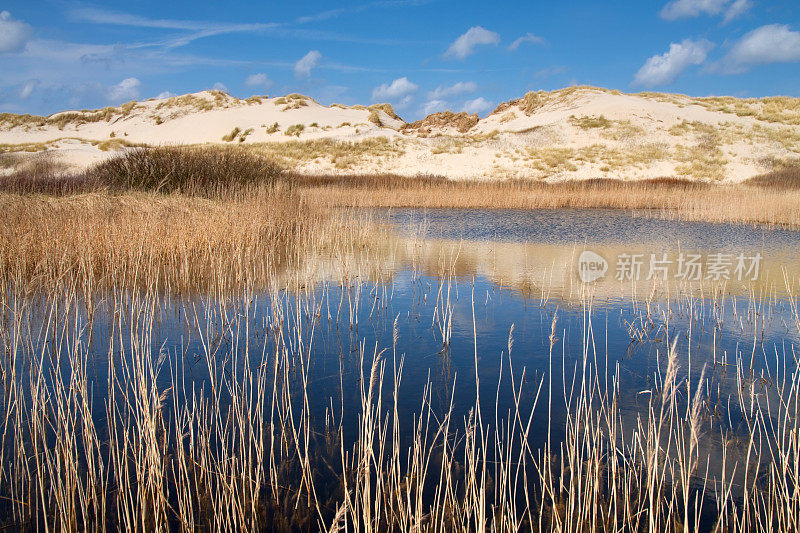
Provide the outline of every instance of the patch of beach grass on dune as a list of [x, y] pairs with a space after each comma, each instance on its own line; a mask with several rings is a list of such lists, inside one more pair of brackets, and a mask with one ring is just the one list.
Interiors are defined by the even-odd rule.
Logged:
[[697, 179], [710, 180], [722, 180], [726, 174], [726, 168], [728, 161], [721, 150], [719, 137], [713, 133], [709, 133], [702, 136], [697, 144], [691, 146], [679, 145], [675, 147], [674, 156], [677, 163], [675, 170], [678, 175]]
[[301, 164], [320, 160], [328, 162], [338, 169], [350, 169], [358, 164], [377, 159], [397, 157], [404, 153], [403, 142], [382, 136], [369, 138], [359, 141], [341, 141], [328, 139], [266, 143], [256, 143], [248, 144], [245, 148], [255, 153], [263, 155], [281, 162], [288, 168]]
[[554, 175], [578, 171], [580, 166], [586, 164], [600, 165], [600, 172], [608, 172], [612, 170], [640, 169], [659, 161], [667, 159], [670, 155], [668, 146], [661, 143], [643, 143], [624, 148], [611, 147], [601, 144], [597, 144], [576, 148], [530, 148], [522, 153], [523, 159], [529, 167], [538, 173], [538, 177], [548, 177]]

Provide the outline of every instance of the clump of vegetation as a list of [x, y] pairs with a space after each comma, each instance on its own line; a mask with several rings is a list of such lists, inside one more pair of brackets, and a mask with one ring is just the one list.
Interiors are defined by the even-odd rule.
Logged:
[[374, 124], [379, 127], [382, 127], [383, 125], [379, 115], [378, 110], [373, 109], [372, 111], [371, 109], [368, 117], [368, 121]]
[[572, 148], [533, 148], [528, 151], [528, 159], [531, 167], [547, 176], [561, 172], [569, 172], [576, 171], [578, 168], [574, 162], [577, 154], [576, 150]]
[[274, 185], [282, 175], [282, 167], [266, 157], [237, 147], [139, 147], [102, 162], [88, 172], [98, 181], [113, 189], [146, 191], [166, 193], [177, 192], [206, 195], [233, 188], [252, 185]]
[[294, 136], [299, 137], [302, 132], [304, 131], [305, 127], [303, 124], [297, 124], [289, 126], [284, 133], [286, 136]]
[[286, 111], [308, 106], [310, 101], [314, 100], [307, 96], [296, 93], [288, 95], [275, 99], [274, 105], [279, 106], [283, 106], [281, 110]]
[[392, 104], [373, 104], [367, 108], [371, 111], [382, 111], [388, 115], [392, 118], [401, 122], [405, 122], [398, 114], [394, 112], [394, 107], [392, 107]]
[[119, 150], [123, 148], [132, 146], [134, 145], [123, 139], [115, 138], [104, 141], [99, 142], [96, 146], [99, 150], [104, 151], [114, 151]]
[[612, 126], [613, 122], [602, 115], [598, 116], [593, 116], [589, 115], [578, 118], [572, 115], [568, 118], [570, 123], [575, 126], [585, 130], [590, 129], [601, 128], [605, 129]]
[[675, 150], [675, 160], [680, 163], [676, 166], [676, 172], [682, 176], [689, 176], [700, 179], [717, 180], [724, 178], [727, 161], [719, 146], [719, 137], [715, 134], [709, 133], [701, 136], [700, 140], [696, 145], [689, 147], [682, 145], [677, 146]]
[[748, 179], [745, 184], [771, 189], [784, 190], [793, 190], [800, 189], [800, 159], [780, 160], [771, 159], [765, 163], [771, 167], [770, 172]]
[[628, 120], [622, 120], [618, 121], [613, 121], [610, 127], [603, 130], [600, 134], [602, 137], [610, 140], [621, 141], [626, 141], [634, 139], [637, 137], [644, 135], [645, 131], [642, 127], [635, 125]]
[[234, 129], [230, 132], [222, 137], [222, 141], [227, 142], [231, 142], [240, 134], [241, 130], [239, 127], [234, 127]]
[[280, 128], [278, 122], [274, 122], [273, 124], [268, 127], [267, 126], [266, 133], [268, 134], [272, 134], [278, 132]]
[[500, 119], [500, 123], [505, 123], [516, 119], [517, 117], [515, 113], [513, 112], [506, 112]]
[[254, 132], [254, 128], [249, 128], [243, 132], [239, 135], [238, 140], [241, 143], [245, 141], [248, 136]]
[[438, 129], [443, 128], [453, 128], [461, 133], [465, 133], [478, 124], [479, 118], [477, 114], [468, 114], [464, 112], [455, 113], [451, 111], [445, 111], [428, 115], [425, 119], [404, 125], [402, 129], [406, 131], [414, 131], [424, 134], [431, 134], [434, 128]]

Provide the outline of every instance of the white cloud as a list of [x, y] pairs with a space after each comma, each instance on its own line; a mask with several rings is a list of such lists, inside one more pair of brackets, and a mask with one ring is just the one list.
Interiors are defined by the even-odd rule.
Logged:
[[0, 11], [0, 53], [17, 52], [23, 50], [30, 39], [33, 33], [31, 26], [23, 22], [13, 19], [8, 11]]
[[465, 102], [462, 109], [466, 112], [470, 114], [481, 114], [489, 110], [493, 107], [493, 104], [489, 101], [482, 97], [478, 97], [478, 98]]
[[787, 63], [800, 61], [800, 32], [791, 31], [787, 25], [775, 24], [762, 26], [751, 31], [743, 36], [714, 69], [727, 73], [739, 73], [747, 71], [751, 66], [775, 63]]
[[753, 4], [750, 0], [735, 0], [729, 7], [726, 12], [724, 17], [723, 24], [726, 24], [735, 18], [741, 15], [750, 10]]
[[673, 0], [665, 5], [660, 12], [660, 16], [666, 20], [675, 20], [683, 18], [691, 18], [699, 16], [702, 14], [714, 16], [723, 14], [724, 18], [723, 22], [726, 23], [749, 10], [752, 6], [751, 0]]
[[140, 92], [141, 84], [140, 80], [134, 77], [129, 77], [117, 84], [109, 87], [107, 94], [107, 98], [112, 101], [123, 101], [132, 100], [138, 98]]
[[318, 65], [323, 55], [318, 50], [312, 50], [295, 63], [294, 70], [296, 77], [301, 78], [306, 78], [310, 76], [312, 69]]
[[27, 99], [40, 84], [40, 81], [36, 79], [32, 79], [25, 82], [22, 86], [19, 91], [19, 97], [22, 99]]
[[479, 26], [470, 27], [468, 31], [456, 39], [450, 46], [443, 56], [446, 58], [452, 58], [463, 59], [474, 53], [474, 48], [479, 45], [497, 45], [500, 40], [499, 34], [485, 29]]
[[247, 77], [245, 81], [245, 85], [252, 87], [266, 88], [272, 85], [272, 82], [265, 73], [256, 73]]
[[[396, 100], [400, 98], [405, 99], [418, 90], [418, 86], [407, 79], [407, 77], [403, 77], [394, 80], [391, 84], [383, 84], [375, 88], [372, 93], [372, 100]], [[411, 102], [410, 97], [406, 103], [406, 104]]]
[[458, 82], [450, 86], [439, 86], [433, 91], [429, 92], [429, 100], [440, 100], [445, 97], [450, 96], [475, 92], [478, 87], [477, 83], [470, 81], [465, 82]]
[[663, 54], [650, 57], [635, 75], [633, 84], [648, 87], [671, 84], [688, 66], [703, 64], [708, 53], [714, 44], [706, 40], [694, 41], [690, 39], [686, 39], [679, 43], [671, 43], [669, 51]]
[[422, 108], [423, 112], [426, 116], [436, 112], [442, 111], [446, 110], [449, 106], [449, 102], [439, 99], [434, 99], [426, 102], [425, 103]]
[[539, 36], [537, 36], [531, 33], [525, 33], [527, 34], [514, 40], [508, 48], [510, 50], [517, 50], [521, 44], [528, 42], [536, 44], [545, 44], [545, 39]]
[[212, 91], [213, 90], [221, 91], [227, 93], [228, 89], [226, 85], [221, 82], [217, 81], [212, 87]]
[[156, 99], [167, 99], [175, 96], [177, 96], [169, 91], [163, 91], [157, 95]]

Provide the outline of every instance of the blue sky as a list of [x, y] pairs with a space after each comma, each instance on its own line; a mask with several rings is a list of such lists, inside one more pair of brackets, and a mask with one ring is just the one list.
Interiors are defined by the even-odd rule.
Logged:
[[96, 108], [131, 100], [186, 93], [217, 87], [236, 95], [305, 93], [324, 103], [391, 102], [405, 119], [416, 119], [439, 109], [466, 110], [484, 115], [499, 103], [537, 89], [551, 90], [579, 83], [629, 91], [658, 90], [699, 96], [724, 94], [737, 96], [800, 95], [800, 5], [799, 1], [719, 0], [536, 2], [476, 2], [461, 0], [376, 0], [363, 2], [176, 2], [129, 0], [125, 2], [0, 2], [0, 111], [47, 114], [68, 108]]

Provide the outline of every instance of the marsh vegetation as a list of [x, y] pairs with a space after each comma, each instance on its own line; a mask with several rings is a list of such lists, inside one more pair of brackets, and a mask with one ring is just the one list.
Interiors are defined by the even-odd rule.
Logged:
[[[750, 284], [721, 280], [673, 285], [654, 279], [635, 287], [619, 283], [607, 292], [568, 276], [554, 283], [554, 270], [569, 270], [583, 233], [554, 244], [560, 252], [501, 281], [487, 274], [483, 264], [505, 265], [543, 252], [519, 246], [502, 256], [492, 244], [483, 255], [474, 236], [434, 236], [424, 211], [414, 211], [424, 231], [402, 232], [395, 219], [363, 208], [615, 208], [658, 219], [707, 220], [720, 225], [667, 227], [657, 246], [712, 248], [717, 239], [734, 233], [753, 252], [775, 242], [770, 260], [791, 257], [797, 248], [794, 230], [770, 230], [769, 226], [797, 227], [800, 220], [796, 172], [783, 166], [751, 183], [727, 187], [676, 180], [547, 184], [517, 181], [467, 183], [432, 177], [295, 175], [258, 150], [237, 144], [223, 148], [139, 148], [75, 176], [42, 160], [35, 172], [21, 168], [0, 178], [0, 439], [0, 520], [10, 528], [103, 530], [234, 529], [357, 531], [548, 530], [794, 530], [800, 513], [800, 453], [797, 289], [800, 273], [776, 268]], [[519, 230], [523, 236], [561, 219], [560, 228], [580, 228], [573, 212], [556, 211]], [[625, 213], [596, 223], [600, 229], [635, 220]], [[499, 216], [495, 228], [520, 226]]]

